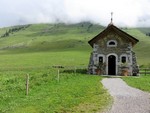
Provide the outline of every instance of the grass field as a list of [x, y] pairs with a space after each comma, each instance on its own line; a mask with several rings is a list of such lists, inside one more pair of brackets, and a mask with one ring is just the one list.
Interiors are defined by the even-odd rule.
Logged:
[[131, 86], [139, 89], [145, 91], [150, 92], [150, 75], [146, 75], [148, 76], [141, 75], [140, 77], [126, 77], [122, 79], [127, 83], [127, 84]]
[[[75, 112], [73, 113], [79, 112], [77, 113], [84, 112], [89, 113], [98, 111], [103, 110], [110, 100], [110, 97], [106, 91], [107, 90], [104, 90], [100, 81], [102, 78], [99, 76], [91, 76], [79, 73], [83, 72], [81, 71], [78, 73], [74, 73], [67, 70], [64, 72], [62, 71], [66, 69], [61, 70], [59, 83], [57, 77], [57, 70], [50, 68], [45, 69], [43, 70], [18, 71], [13, 71], [1, 72], [0, 75], [0, 101], [1, 99], [0, 108], [0, 112], [3, 113], [54, 113]], [[29, 94], [27, 97], [25, 94], [26, 90], [25, 89], [25, 75], [28, 73], [30, 76], [29, 90]]]
[[[87, 53], [88, 52], [72, 51], [72, 52], [68, 51], [63, 51], [65, 52], [40, 52], [26, 53], [12, 54], [8, 54], [10, 55], [2, 54], [0, 57], [0, 70], [4, 70], [15, 69], [20, 70], [22, 68], [40, 68], [38, 67], [42, 68], [51, 66], [55, 65], [70, 66], [87, 66], [89, 57], [90, 56], [86, 55]], [[83, 54], [82, 56], [80, 55]]]
[[[57, 70], [51, 67], [55, 65], [60, 65], [68, 67], [73, 67], [77, 66], [82, 67], [86, 67], [89, 61], [90, 53], [92, 49], [87, 42], [96, 35], [104, 29], [105, 27], [98, 25], [93, 24], [86, 22], [82, 23], [69, 25], [63, 24], [36, 24], [20, 30], [9, 33], [9, 36], [0, 38], [0, 104], [0, 112], [5, 113], [19, 113], [23, 111], [25, 113], [39, 113], [52, 112], [50, 113], [59, 112], [85, 112], [89, 113], [101, 110], [111, 101], [110, 97], [107, 93], [103, 88], [100, 82], [102, 78], [98, 76], [89, 76], [83, 73], [79, 73], [61, 72], [60, 77], [60, 83], [57, 82]], [[149, 59], [150, 53], [149, 49], [150, 45], [150, 37], [146, 36], [144, 31], [147, 31], [148, 28], [139, 29], [135, 28], [122, 29], [140, 40], [140, 42], [136, 45], [134, 49], [137, 54], [138, 59], [138, 63], [141, 65], [148, 66], [150, 63]], [[147, 86], [150, 80], [148, 75], [146, 78], [124, 78], [125, 81], [135, 84], [137, 80], [144, 84], [144, 80]], [[25, 77], [26, 73], [30, 75], [30, 89], [28, 97], [25, 94]], [[6, 28], [1, 28], [0, 31], [1, 36], [11, 29], [16, 27], [8, 27]], [[136, 84], [137, 87], [140, 84]]]

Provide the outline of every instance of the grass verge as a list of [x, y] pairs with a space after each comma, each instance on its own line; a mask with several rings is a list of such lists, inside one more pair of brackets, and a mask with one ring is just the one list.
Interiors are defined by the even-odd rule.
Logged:
[[143, 75], [139, 76], [141, 77], [122, 77], [122, 78], [127, 84], [131, 86], [139, 89], [145, 91], [150, 92], [150, 75], [145, 76]]

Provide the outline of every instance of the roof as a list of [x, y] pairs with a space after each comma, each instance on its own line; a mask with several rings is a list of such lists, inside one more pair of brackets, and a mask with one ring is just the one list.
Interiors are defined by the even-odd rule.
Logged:
[[109, 32], [113, 32], [117, 34], [123, 38], [127, 39], [128, 40], [132, 43], [132, 47], [133, 46], [138, 42], [139, 42], [139, 40], [132, 36], [123, 31], [112, 24], [109, 24], [107, 28], [105, 29], [100, 33], [92, 39], [89, 41], [88, 42], [93, 48], [93, 44], [99, 40], [100, 39], [104, 38]]

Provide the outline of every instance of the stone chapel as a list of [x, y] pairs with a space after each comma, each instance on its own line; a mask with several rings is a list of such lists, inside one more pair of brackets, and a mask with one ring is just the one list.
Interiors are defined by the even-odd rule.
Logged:
[[134, 76], [138, 75], [139, 71], [136, 58], [136, 55], [132, 48], [134, 47], [139, 40], [123, 31], [114, 25], [111, 17], [111, 23], [100, 33], [88, 42], [90, 44], [93, 49], [93, 51], [91, 52], [89, 64], [88, 68], [88, 72], [89, 74], [108, 75], [120, 75], [129, 76], [133, 75]]

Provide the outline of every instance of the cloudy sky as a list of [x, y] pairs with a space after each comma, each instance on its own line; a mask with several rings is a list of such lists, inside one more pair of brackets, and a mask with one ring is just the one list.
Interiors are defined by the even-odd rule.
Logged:
[[110, 13], [113, 12], [113, 23], [118, 26], [133, 27], [141, 26], [150, 27], [150, 0], [0, 0], [0, 27], [1, 27], [24, 24], [37, 23], [55, 23], [59, 22], [70, 23], [77, 23], [83, 21], [88, 21], [106, 26], [110, 23]]

